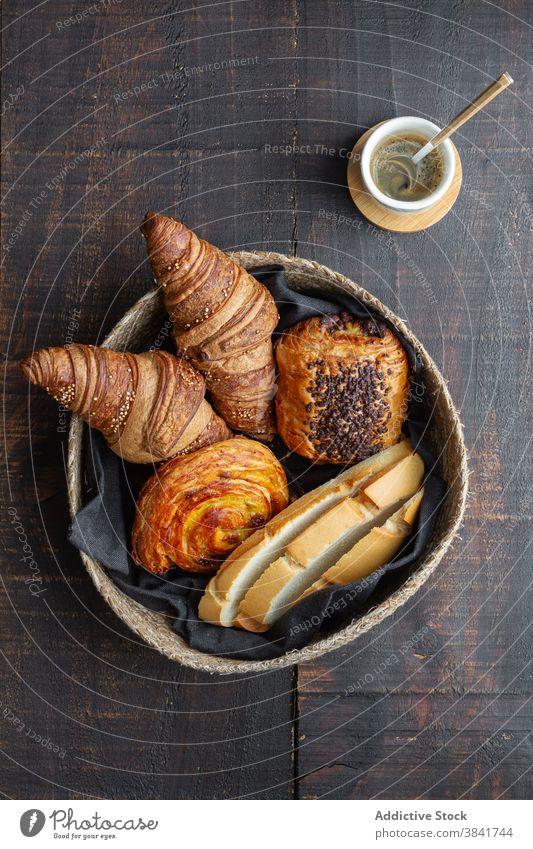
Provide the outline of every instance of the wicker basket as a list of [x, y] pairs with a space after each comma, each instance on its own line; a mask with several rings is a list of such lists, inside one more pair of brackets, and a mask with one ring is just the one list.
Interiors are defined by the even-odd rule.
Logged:
[[[314, 262], [269, 252], [238, 252], [230, 256], [245, 268], [274, 263], [283, 265], [292, 288], [304, 290], [338, 291], [356, 296], [390, 319], [417, 350], [424, 364], [426, 392], [432, 406], [432, 426], [430, 438], [435, 455], [439, 457], [440, 471], [449, 486], [448, 493], [440, 511], [431, 545], [404, 583], [378, 605], [344, 628], [299, 650], [266, 661], [243, 661], [205, 654], [190, 648], [181, 637], [174, 632], [166, 616], [146, 609], [119, 590], [99, 563], [82, 552], [81, 557], [97, 589], [117, 615], [148, 644], [171, 659], [196, 669], [224, 674], [256, 672], [284, 667], [314, 658], [349, 643], [389, 616], [410, 598], [426, 581], [450, 546], [461, 524], [465, 508], [468, 475], [466, 453], [460, 421], [444, 380], [431, 358], [401, 320], [370, 294], [342, 275]], [[154, 290], [141, 298], [123, 317], [104, 341], [103, 345], [120, 350], [142, 351], [150, 345], [167, 319], [159, 294]], [[82, 506], [83, 461], [82, 450], [83, 421], [73, 415], [69, 435], [68, 458], [68, 489], [71, 514], [75, 515]]]

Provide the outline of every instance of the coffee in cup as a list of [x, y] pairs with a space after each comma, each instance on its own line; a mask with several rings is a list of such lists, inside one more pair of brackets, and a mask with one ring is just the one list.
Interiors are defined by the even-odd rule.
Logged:
[[421, 200], [431, 195], [440, 186], [444, 173], [444, 160], [439, 148], [433, 149], [417, 166], [410, 162], [411, 157], [427, 143], [428, 139], [415, 133], [407, 133], [400, 136], [392, 135], [383, 140], [375, 150], [370, 161], [370, 173], [378, 189], [393, 200], [410, 202]]

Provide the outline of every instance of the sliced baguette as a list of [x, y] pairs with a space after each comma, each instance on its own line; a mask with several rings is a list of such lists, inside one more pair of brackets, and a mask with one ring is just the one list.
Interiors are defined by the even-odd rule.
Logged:
[[403, 543], [412, 530], [425, 491], [421, 489], [413, 496], [382, 525], [375, 527], [365, 536], [333, 566], [329, 569], [301, 595], [298, 601], [312, 593], [333, 585], [345, 585], [366, 577], [392, 560], [399, 551]]
[[216, 575], [210, 581], [200, 602], [198, 615], [205, 621], [227, 627], [233, 626], [241, 600], [267, 567], [282, 554], [285, 546], [330, 508], [355, 492], [365, 480], [378, 473], [391, 467], [412, 454], [413, 449], [408, 439], [403, 441], [365, 460], [292, 503], [265, 526], [253, 534], [230, 555]]
[[424, 464], [419, 454], [410, 454], [393, 465], [364, 480], [353, 497], [348, 497], [329, 509], [285, 546], [283, 553], [266, 568], [247, 592], [240, 604], [235, 624], [248, 630], [265, 631], [292, 606], [298, 598], [326, 572], [345, 556], [352, 548], [376, 526], [382, 526], [420, 486], [424, 473]]

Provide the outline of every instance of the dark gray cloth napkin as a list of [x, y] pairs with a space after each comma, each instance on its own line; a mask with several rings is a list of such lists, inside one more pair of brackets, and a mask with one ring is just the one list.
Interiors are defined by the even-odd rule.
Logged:
[[[136, 498], [141, 485], [153, 471], [153, 467], [125, 463], [108, 448], [100, 433], [87, 428], [85, 452], [87, 482], [85, 504], [76, 516], [69, 529], [69, 542], [104, 565], [119, 588], [147, 608], [167, 613], [174, 629], [193, 648], [203, 652], [239, 659], [258, 660], [272, 658], [302, 647], [318, 636], [322, 637], [349, 623], [387, 592], [387, 582], [407, 578], [413, 565], [428, 543], [441, 505], [446, 493], [446, 485], [438, 475], [435, 461], [426, 444], [425, 434], [431, 426], [431, 410], [426, 406], [423, 368], [412, 346], [400, 335], [409, 359], [413, 390], [410, 397], [408, 419], [404, 429], [426, 464], [425, 492], [416, 528], [396, 558], [390, 563], [367, 578], [348, 585], [315, 593], [296, 605], [265, 634], [255, 634], [231, 628], [222, 628], [202, 622], [197, 615], [199, 600], [209, 578], [176, 568], [165, 576], [155, 576], [133, 563], [129, 551]], [[328, 293], [328, 300], [293, 291], [289, 286], [282, 266], [264, 266], [251, 271], [253, 275], [268, 287], [276, 301], [281, 318], [276, 331], [277, 335], [298, 321], [314, 316], [345, 311], [357, 318], [372, 318], [390, 324], [360, 301]], [[285, 469], [291, 494], [298, 496], [339, 474], [343, 467], [332, 465], [317, 466], [290, 451], [277, 437], [271, 447]]]

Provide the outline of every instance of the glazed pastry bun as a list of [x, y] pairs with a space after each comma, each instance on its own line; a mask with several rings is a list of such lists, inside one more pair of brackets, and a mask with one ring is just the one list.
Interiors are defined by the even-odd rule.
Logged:
[[276, 405], [278, 431], [287, 446], [300, 455], [320, 463], [348, 464], [358, 462], [394, 444], [399, 440], [406, 415], [409, 386], [409, 368], [406, 353], [398, 338], [386, 325], [372, 319], [359, 320], [344, 314], [310, 318], [295, 325], [282, 336], [275, 348], [279, 377]]
[[190, 455], [174, 459], [159, 467], [140, 491], [132, 536], [132, 555], [135, 562], [153, 573], [164, 574], [175, 566], [194, 572], [212, 572], [219, 568], [227, 555], [249, 536], [287, 506], [288, 496], [286, 477], [281, 465], [268, 447], [256, 441], [238, 437], [202, 449]]

